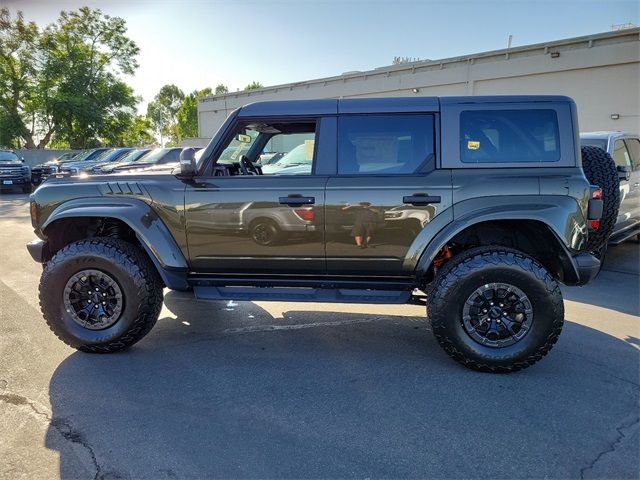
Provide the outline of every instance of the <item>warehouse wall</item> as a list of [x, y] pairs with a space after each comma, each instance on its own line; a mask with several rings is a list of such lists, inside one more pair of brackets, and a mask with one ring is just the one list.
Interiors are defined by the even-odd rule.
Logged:
[[[566, 94], [576, 100], [581, 130], [625, 130], [636, 133], [640, 132], [640, 28], [625, 30], [434, 61], [405, 64], [310, 81], [203, 98], [198, 102], [199, 137], [211, 137], [231, 111], [245, 104], [257, 101], [293, 99], [424, 95], [428, 96], [510, 94]], [[611, 118], [612, 113], [620, 116], [617, 120]]]

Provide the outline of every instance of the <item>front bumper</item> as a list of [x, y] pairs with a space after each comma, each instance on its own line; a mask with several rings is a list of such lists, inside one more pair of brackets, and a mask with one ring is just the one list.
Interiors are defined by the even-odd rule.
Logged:
[[8, 188], [14, 186], [21, 186], [31, 184], [31, 177], [8, 177], [0, 176], [0, 187]]

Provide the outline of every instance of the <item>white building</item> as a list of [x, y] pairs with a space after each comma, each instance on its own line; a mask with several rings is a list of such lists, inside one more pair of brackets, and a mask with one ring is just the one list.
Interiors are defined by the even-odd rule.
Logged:
[[198, 106], [199, 136], [203, 139], [210, 139], [231, 111], [243, 105], [258, 101], [270, 100], [423, 95], [427, 96], [517, 94], [559, 94], [571, 96], [577, 103], [581, 131], [606, 130], [621, 130], [640, 133], [640, 27], [623, 30], [438, 60], [421, 61], [379, 68], [369, 71], [351, 72], [338, 76], [268, 87], [262, 89], [211, 96], [200, 99]]

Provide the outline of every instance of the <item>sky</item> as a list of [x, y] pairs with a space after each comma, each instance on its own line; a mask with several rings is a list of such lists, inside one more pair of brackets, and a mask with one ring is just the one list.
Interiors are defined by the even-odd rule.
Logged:
[[134, 77], [123, 77], [142, 99], [138, 107], [141, 112], [164, 84], [174, 83], [186, 93], [223, 82], [233, 92], [256, 80], [267, 86], [338, 75], [348, 71], [373, 69], [391, 64], [395, 56], [425, 59], [438, 59], [506, 48], [509, 34], [513, 35], [512, 47], [609, 31], [614, 24], [633, 23], [640, 26], [640, 0], [610, 0], [465, 1], [407, 0], [384, 1], [374, 0], [262, 0], [221, 0], [215, 1], [193, 0], [0, 0], [0, 5], [8, 7], [11, 11], [22, 10], [26, 18], [43, 26], [55, 20], [61, 10], [72, 10], [84, 5], [100, 9], [107, 14], [124, 18], [128, 26], [128, 35], [140, 46], [139, 67]]

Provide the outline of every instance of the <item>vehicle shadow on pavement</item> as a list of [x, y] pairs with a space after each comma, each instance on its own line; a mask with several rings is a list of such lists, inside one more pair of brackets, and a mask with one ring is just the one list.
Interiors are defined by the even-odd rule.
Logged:
[[[89, 457], [99, 478], [223, 478], [484, 477], [577, 477], [617, 435], [616, 428], [637, 411], [638, 350], [628, 342], [568, 320], [558, 345], [541, 363], [514, 375], [495, 375], [472, 372], [450, 360], [433, 339], [424, 317], [343, 312], [343, 306], [321, 312], [300, 310], [299, 304], [289, 304], [291, 311], [249, 303], [191, 301], [169, 293], [166, 300], [168, 311], [145, 339], [125, 353], [106, 355], [73, 353], [61, 363], [50, 381], [50, 398], [53, 414], [45, 445], [56, 448], [53, 438], [61, 433]], [[77, 451], [69, 448], [60, 451], [61, 478], [76, 478]], [[479, 445], [510, 445], [518, 454], [505, 457]], [[638, 471], [637, 459], [620, 464], [613, 477]]]
[[631, 241], [614, 247], [609, 248], [606, 254], [604, 266], [596, 279], [591, 283], [583, 287], [563, 287], [562, 292], [565, 300], [588, 304], [632, 315], [640, 316], [640, 245], [636, 242]]

